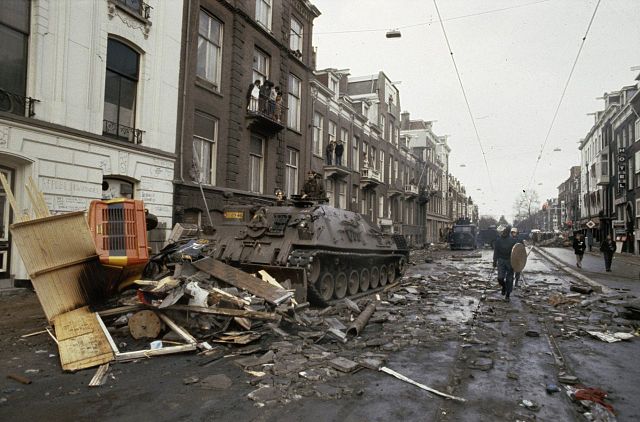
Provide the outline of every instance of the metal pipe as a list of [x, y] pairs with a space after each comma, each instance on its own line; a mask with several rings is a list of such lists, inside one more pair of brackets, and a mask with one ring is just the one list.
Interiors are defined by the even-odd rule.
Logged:
[[346, 333], [350, 336], [357, 336], [364, 328], [367, 324], [371, 316], [376, 310], [377, 302], [375, 301], [369, 304], [365, 309], [358, 317], [349, 327]]

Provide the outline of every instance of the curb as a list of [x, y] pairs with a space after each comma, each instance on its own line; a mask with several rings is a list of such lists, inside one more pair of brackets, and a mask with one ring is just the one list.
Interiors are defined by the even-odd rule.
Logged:
[[593, 290], [599, 293], [610, 293], [612, 289], [580, 273], [566, 264], [562, 261], [543, 250], [540, 247], [534, 246], [532, 248], [539, 254], [549, 261], [556, 265], [561, 269], [570, 275], [582, 281], [588, 285], [593, 288]]
[[9, 288], [0, 288], [0, 297], [17, 295], [29, 292], [29, 290], [25, 288], [18, 288], [13, 287]]

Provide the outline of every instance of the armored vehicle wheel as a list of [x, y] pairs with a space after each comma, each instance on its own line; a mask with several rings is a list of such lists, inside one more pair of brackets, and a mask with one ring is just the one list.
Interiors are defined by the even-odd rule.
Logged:
[[374, 267], [371, 268], [370, 273], [370, 285], [371, 289], [373, 289], [377, 288], [379, 284], [380, 274], [378, 268], [374, 266]]
[[341, 299], [345, 297], [347, 292], [348, 287], [347, 276], [345, 272], [339, 272], [335, 278], [335, 282], [334, 297], [337, 299]]
[[389, 264], [387, 270], [387, 279], [389, 284], [391, 284], [395, 281], [396, 277], [396, 272], [395, 265], [393, 264]]
[[334, 279], [332, 274], [327, 272], [328, 273], [323, 274], [319, 280], [316, 284], [316, 289], [324, 301], [328, 301], [332, 298], [335, 288], [335, 284]]
[[358, 272], [354, 270], [350, 272], [348, 283], [348, 291], [349, 295], [353, 295], [357, 293], [359, 289], [360, 283], [360, 277]]
[[398, 262], [396, 269], [398, 275], [403, 274], [405, 269], [406, 264], [406, 260], [403, 256]]
[[365, 268], [360, 273], [360, 290], [364, 292], [368, 290], [370, 286], [370, 277], [369, 270]]
[[380, 286], [384, 286], [386, 285], [388, 280], [387, 267], [384, 265], [383, 264], [380, 268], [379, 281]]

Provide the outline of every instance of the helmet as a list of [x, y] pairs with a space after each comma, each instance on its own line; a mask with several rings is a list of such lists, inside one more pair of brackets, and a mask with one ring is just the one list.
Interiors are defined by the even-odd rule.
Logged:
[[516, 227], [512, 227], [510, 231], [512, 233], [516, 232], [515, 233], [517, 234], [518, 232], [518, 228]]

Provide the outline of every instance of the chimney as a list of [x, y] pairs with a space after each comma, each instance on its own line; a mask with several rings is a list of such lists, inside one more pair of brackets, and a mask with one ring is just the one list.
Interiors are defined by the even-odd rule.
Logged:
[[410, 127], [410, 113], [407, 111], [405, 111], [401, 113], [401, 125], [400, 129], [403, 130], [408, 130]]

